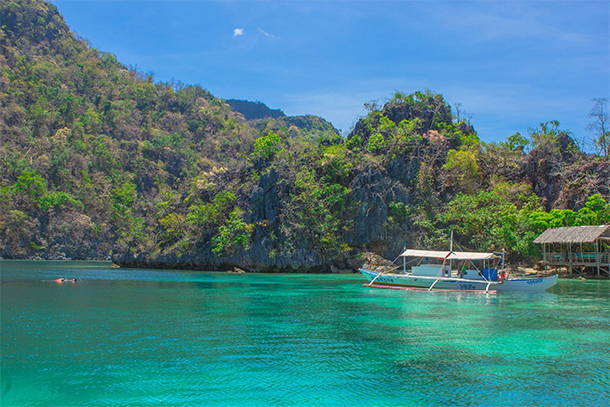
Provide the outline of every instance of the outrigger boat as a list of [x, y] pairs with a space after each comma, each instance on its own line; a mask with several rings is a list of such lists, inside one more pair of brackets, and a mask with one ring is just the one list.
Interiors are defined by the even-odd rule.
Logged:
[[[470, 252], [413, 250], [409, 249], [404, 251], [399, 257], [403, 257], [403, 264], [402, 271], [391, 270], [387, 272], [364, 269], [358, 269], [370, 282], [364, 285], [369, 287], [414, 290], [445, 290], [465, 292], [475, 292], [488, 293], [509, 291], [528, 292], [542, 292], [557, 284], [558, 276], [531, 278], [505, 278], [504, 263], [504, 253], [490, 253]], [[419, 264], [408, 267], [407, 258], [419, 259]], [[498, 266], [501, 261], [501, 271], [498, 275]], [[457, 262], [458, 267], [454, 270], [453, 265]]]

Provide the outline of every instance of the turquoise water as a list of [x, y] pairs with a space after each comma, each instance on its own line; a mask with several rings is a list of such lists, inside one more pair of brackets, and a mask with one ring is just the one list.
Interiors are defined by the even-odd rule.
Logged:
[[[610, 281], [561, 281], [550, 294], [486, 294], [411, 292], [365, 288], [359, 275], [250, 275], [138, 269], [111, 269], [108, 263], [1, 261], [1, 405], [73, 406], [77, 405], [316, 406], [418, 406], [455, 405], [608, 406], [610, 402]], [[51, 281], [61, 276], [82, 278], [81, 282], [58, 284]]]

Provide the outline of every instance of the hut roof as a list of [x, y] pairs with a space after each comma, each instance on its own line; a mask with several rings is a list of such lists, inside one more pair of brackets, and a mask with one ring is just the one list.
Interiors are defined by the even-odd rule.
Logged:
[[563, 227], [548, 229], [534, 240], [534, 243], [542, 244], [549, 243], [592, 243], [601, 238], [610, 239], [610, 225], [602, 225], [598, 226], [585, 226]]

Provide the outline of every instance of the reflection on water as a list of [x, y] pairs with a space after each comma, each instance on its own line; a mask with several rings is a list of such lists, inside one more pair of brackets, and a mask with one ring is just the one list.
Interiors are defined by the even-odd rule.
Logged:
[[[530, 294], [508, 293], [488, 294], [400, 291], [365, 288], [359, 275], [245, 275], [184, 271], [111, 269], [108, 262], [23, 262], [1, 261], [2, 372], [0, 385], [1, 405], [275, 405], [566, 405], [607, 406], [609, 401], [609, 281], [562, 281], [550, 293]], [[53, 282], [60, 277], [83, 279], [75, 284]]]

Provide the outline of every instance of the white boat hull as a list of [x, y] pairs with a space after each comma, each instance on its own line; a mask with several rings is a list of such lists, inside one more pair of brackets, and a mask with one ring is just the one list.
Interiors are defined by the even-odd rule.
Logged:
[[393, 287], [400, 288], [427, 289], [431, 287], [435, 290], [476, 291], [491, 291], [504, 292], [508, 291], [521, 292], [542, 292], [557, 284], [558, 276], [554, 276], [537, 278], [507, 279], [502, 282], [496, 281], [491, 282], [484, 280], [477, 281], [458, 278], [438, 278], [422, 276], [414, 276], [407, 274], [380, 274], [376, 272], [364, 269], [358, 270], [375, 286], [391, 288]]

